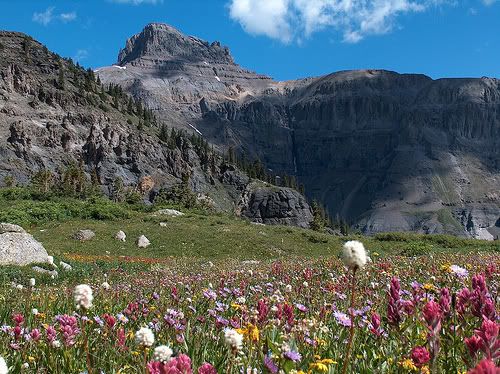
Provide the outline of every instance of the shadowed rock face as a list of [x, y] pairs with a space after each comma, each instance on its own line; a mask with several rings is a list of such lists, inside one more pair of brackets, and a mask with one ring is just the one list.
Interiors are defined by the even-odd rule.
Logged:
[[245, 70], [234, 64], [226, 49], [183, 35], [170, 27], [154, 24], [129, 40], [119, 59], [122, 69], [112, 67], [99, 70], [101, 80], [122, 84], [132, 94], [145, 100], [167, 121], [190, 130], [194, 127], [220, 148], [236, 147], [251, 157], [259, 157], [270, 169], [294, 175], [305, 185], [307, 196], [323, 201], [332, 217], [344, 217], [366, 233], [397, 230], [436, 233], [444, 232], [484, 238], [494, 231], [500, 215], [500, 81], [492, 78], [431, 80], [428, 76], [375, 70], [345, 71], [322, 77], [286, 82], [277, 82]]
[[251, 221], [266, 224], [272, 224], [289, 225], [308, 228], [313, 218], [312, 212], [305, 198], [295, 190], [287, 188], [280, 188], [265, 186], [260, 186], [250, 185], [245, 192], [240, 202], [240, 215], [249, 218]]

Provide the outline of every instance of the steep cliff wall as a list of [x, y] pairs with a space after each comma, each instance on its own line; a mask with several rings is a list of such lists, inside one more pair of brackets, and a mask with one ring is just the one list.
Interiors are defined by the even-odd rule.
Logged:
[[294, 175], [305, 185], [307, 195], [324, 203], [333, 217], [338, 216], [348, 220], [366, 233], [398, 230], [428, 232], [446, 232], [477, 237], [494, 232], [500, 213], [500, 81], [492, 78], [433, 80], [427, 76], [374, 70], [340, 72], [323, 77], [287, 82], [276, 82], [245, 70], [234, 64], [227, 49], [186, 36], [169, 27], [152, 23], [141, 33], [131, 38], [119, 58], [121, 69], [111, 67], [98, 70], [103, 81], [119, 83], [135, 95], [149, 101], [159, 114], [179, 127], [194, 128], [222, 150], [232, 145], [251, 157], [259, 157], [269, 169]]

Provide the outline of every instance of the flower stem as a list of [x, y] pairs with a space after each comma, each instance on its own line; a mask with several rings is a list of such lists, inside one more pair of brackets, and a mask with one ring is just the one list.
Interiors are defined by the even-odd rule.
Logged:
[[353, 272], [351, 290], [351, 298], [350, 315], [351, 319], [350, 334], [347, 349], [346, 356], [344, 362], [342, 374], [346, 374], [349, 363], [350, 355], [355, 332], [354, 315], [355, 298], [356, 282], [356, 275], [357, 267], [353, 267]]
[[92, 374], [92, 370], [90, 353], [88, 343], [88, 339], [86, 331], [86, 323], [87, 322], [83, 321], [82, 330], [84, 341], [84, 349], [86, 354], [86, 358], [87, 370], [88, 374]]

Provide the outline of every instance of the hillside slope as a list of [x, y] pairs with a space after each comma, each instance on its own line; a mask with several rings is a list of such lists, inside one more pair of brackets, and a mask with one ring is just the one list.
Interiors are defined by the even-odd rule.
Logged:
[[365, 233], [388, 231], [413, 231], [427, 233], [449, 233], [492, 240], [500, 231], [500, 81], [492, 78], [470, 79], [432, 79], [426, 76], [374, 70], [340, 72], [322, 77], [286, 82], [278, 82], [246, 70], [235, 64], [226, 47], [184, 35], [170, 26], [150, 23], [144, 30], [127, 41], [126, 46], [119, 54], [118, 66], [98, 69], [101, 80], [118, 84], [135, 97], [143, 99], [160, 117], [168, 120], [172, 125], [201, 132], [203, 136], [222, 149], [233, 147], [252, 157], [259, 157], [269, 169], [294, 175], [304, 185], [307, 195], [324, 203], [332, 216], [348, 220]]
[[[246, 216], [259, 222], [289, 224], [307, 227], [312, 217], [310, 208], [305, 199], [295, 190], [254, 181], [241, 171], [226, 162], [201, 139], [169, 133], [169, 142], [159, 139], [160, 125], [149, 110], [123, 93], [118, 87], [102, 85], [91, 70], [85, 70], [47, 50], [44, 46], [24, 34], [0, 31], [0, 185], [8, 178], [24, 185], [39, 171], [48, 170], [54, 173], [72, 165], [81, 165], [88, 178], [109, 195], [117, 178], [125, 185], [142, 193], [145, 200], [154, 200], [158, 193], [169, 190], [184, 183], [202, 200], [207, 202], [217, 210], [232, 212], [246, 212]], [[256, 207], [246, 207], [243, 196], [257, 189], [264, 192]]]

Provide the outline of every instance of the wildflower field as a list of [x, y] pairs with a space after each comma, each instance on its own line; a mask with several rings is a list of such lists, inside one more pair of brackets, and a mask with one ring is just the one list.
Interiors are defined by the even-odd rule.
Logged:
[[[58, 278], [12, 266], [0, 268], [0, 373], [174, 373], [497, 373], [500, 356], [499, 319], [500, 249], [497, 243], [486, 243], [443, 236], [387, 234], [366, 238], [360, 236], [340, 237], [294, 228], [257, 226], [228, 217], [191, 214], [166, 221], [168, 226], [160, 226], [157, 219], [144, 214], [124, 220], [46, 222], [30, 229], [56, 259]], [[151, 247], [139, 251], [132, 240], [119, 244], [113, 236], [121, 228], [133, 239], [143, 232], [152, 240]], [[94, 229], [97, 238], [87, 243], [72, 242], [70, 235], [77, 227]], [[60, 260], [72, 265], [72, 270], [63, 269]]]

